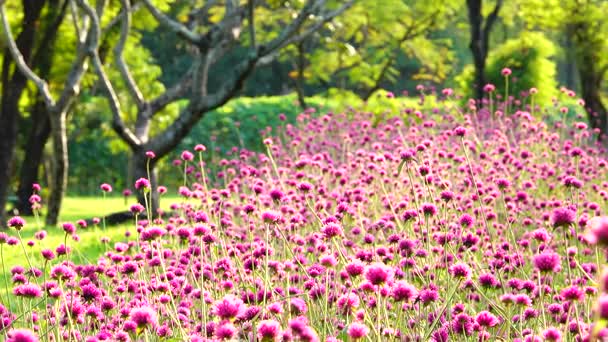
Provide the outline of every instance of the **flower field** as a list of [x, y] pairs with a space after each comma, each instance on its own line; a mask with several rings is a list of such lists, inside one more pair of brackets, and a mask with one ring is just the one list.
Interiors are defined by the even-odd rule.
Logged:
[[[11, 217], [12, 231], [0, 234], [0, 249], [4, 255], [23, 255], [21, 266], [12, 268], [0, 300], [0, 336], [6, 341], [191, 341], [222, 340], [255, 341], [500, 341], [587, 341], [608, 338], [608, 277], [603, 275], [608, 241], [608, 221], [605, 217], [608, 197], [608, 163], [605, 150], [595, 143], [597, 135], [581, 120], [551, 124], [536, 119], [529, 97], [503, 104], [488, 102], [481, 110], [469, 105], [459, 109], [452, 100], [428, 112], [404, 107], [400, 116], [382, 118], [352, 109], [341, 113], [301, 113], [297, 125], [287, 125], [265, 138], [266, 154], [236, 148], [221, 164], [223, 171], [209, 176], [197, 159], [206, 152], [203, 145], [183, 153], [180, 167], [185, 182], [168, 218], [134, 221], [122, 239], [109, 242], [113, 248], [91, 264], [74, 264], [72, 257], [79, 247], [76, 236], [83, 229], [101, 229], [67, 222], [62, 225], [63, 243], [34, 254], [28, 244], [45, 244], [45, 233], [39, 232], [33, 241], [19, 240], [18, 230], [35, 223]], [[138, 190], [150, 195], [150, 183], [144, 179], [135, 183]], [[143, 213], [147, 208], [135, 205], [130, 209]]]

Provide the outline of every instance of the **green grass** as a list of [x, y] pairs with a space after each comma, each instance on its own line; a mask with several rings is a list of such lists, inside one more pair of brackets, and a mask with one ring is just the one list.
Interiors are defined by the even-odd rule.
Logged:
[[[70, 236], [66, 237], [61, 227], [44, 227], [44, 217], [40, 217], [40, 226], [36, 220], [34, 216], [25, 218], [27, 223], [20, 233], [25, 244], [30, 240], [35, 241], [35, 245], [31, 247], [25, 245], [25, 249], [33, 266], [42, 270], [44, 263], [39, 251], [49, 248], [53, 250], [65, 241], [72, 250], [70, 258], [75, 264], [94, 263], [106, 251], [113, 248], [115, 243], [121, 241], [127, 241], [125, 234], [128, 230], [135, 235], [134, 222], [127, 222], [120, 225], [108, 226], [104, 230], [100, 224], [96, 227], [92, 226], [82, 229], [78, 227], [77, 231], [80, 241], [76, 242]], [[126, 210], [135, 201], [131, 198], [126, 206], [123, 197], [108, 197], [104, 200], [100, 197], [65, 197], [59, 222], [75, 222], [80, 219], [88, 219], [94, 217], [100, 217], [115, 212]], [[28, 268], [28, 264], [23, 248], [19, 245], [13, 246], [3, 245], [4, 263], [5, 270], [0, 270], [0, 295], [6, 292], [4, 282], [6, 277], [10, 280], [10, 268], [19, 265]], [[166, 210], [171, 203], [178, 202], [178, 198], [169, 197], [161, 199], [161, 206]], [[41, 229], [47, 230], [47, 237], [41, 241], [35, 240], [34, 234]], [[17, 236], [17, 232], [13, 228], [6, 232], [12, 236]], [[101, 241], [103, 237], [109, 238], [109, 243], [105, 244]], [[12, 285], [9, 284], [9, 292]]]

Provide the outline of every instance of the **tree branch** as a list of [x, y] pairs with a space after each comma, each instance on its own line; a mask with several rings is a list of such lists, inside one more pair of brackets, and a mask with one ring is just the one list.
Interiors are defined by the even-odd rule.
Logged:
[[79, 4], [90, 18], [93, 26], [90, 28], [92, 38], [89, 38], [89, 43], [84, 51], [91, 57], [94, 69], [100, 81], [106, 92], [109, 103], [113, 116], [112, 127], [117, 134], [129, 145], [132, 147], [138, 146], [140, 143], [139, 139], [126, 127], [122, 119], [121, 114], [120, 103], [106, 73], [103, 68], [103, 65], [100, 59], [98, 51], [98, 46], [90, 42], [98, 43], [99, 35], [101, 31], [99, 19], [94, 9], [84, 0], [77, 0]]
[[120, 37], [118, 42], [114, 49], [115, 62], [120, 73], [126, 85], [127, 89], [135, 102], [136, 106], [140, 110], [145, 106], [145, 99], [132, 76], [123, 58], [123, 53], [130, 30], [131, 20], [131, 8], [129, 0], [121, 0], [122, 6], [122, 16]]
[[503, 3], [503, 0], [497, 0], [497, 1], [494, 8], [490, 14], [488, 16], [485, 21], [485, 23], [483, 27], [483, 39], [485, 47], [486, 51], [487, 49], [487, 43], [489, 39], [489, 35], [496, 20], [497, 20], [499, 12]]
[[142, 0], [146, 7], [159, 23], [169, 28], [184, 38], [191, 43], [195, 45], [199, 44], [201, 40], [201, 36], [196, 33], [192, 31], [182, 24], [174, 20], [167, 16], [158, 9], [148, 0]]
[[[122, 22], [125, 12], [121, 11], [118, 15], [111, 19], [109, 23], [105, 26], [103, 27], [101, 31], [101, 35], [104, 36], [111, 30], [120, 22]], [[142, 2], [138, 2], [130, 6], [130, 10], [129, 15], [138, 11], [142, 8]]]
[[45, 104], [48, 108], [52, 108], [56, 104], [46, 82], [37, 75], [27, 64], [23, 56], [19, 50], [13, 37], [6, 16], [4, 4], [4, 1], [0, 1], [0, 15], [2, 22], [4, 37], [7, 42], [8, 49], [19, 70], [24, 76], [35, 84], [43, 98]]

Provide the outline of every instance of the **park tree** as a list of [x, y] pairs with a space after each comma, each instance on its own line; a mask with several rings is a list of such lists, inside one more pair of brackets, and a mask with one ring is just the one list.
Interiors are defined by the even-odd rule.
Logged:
[[386, 2], [380, 2], [369, 0], [362, 0], [355, 3], [349, 13], [348, 18], [339, 18], [328, 30], [315, 33], [318, 38], [290, 48], [286, 54], [290, 60], [294, 61], [294, 69], [291, 75], [296, 81], [299, 98], [304, 98], [300, 93], [303, 88], [301, 84], [307, 81], [324, 86], [352, 90], [364, 100], [368, 100], [372, 94], [387, 84], [395, 83], [402, 76], [398, 67], [400, 57], [418, 61], [421, 67], [413, 78], [439, 83], [444, 80], [450, 70], [451, 60], [450, 46], [445, 39], [436, 39], [433, 34], [449, 25], [451, 17], [455, 14], [459, 6], [458, 2], [442, 0], [424, 1], [426, 2], [394, 0]]
[[485, 13], [484, 4], [489, 5], [488, 1], [478, 0], [466, 0], [468, 14], [470, 34], [470, 40], [469, 47], [473, 57], [475, 77], [475, 99], [482, 99], [483, 95], [483, 88], [486, 83], [486, 61], [490, 48], [490, 38], [491, 32], [498, 18], [501, 8], [503, 4], [503, 0], [497, 0], [488, 14]]
[[558, 36], [565, 36], [569, 42], [568, 47], [571, 51], [564, 52], [573, 56], [575, 70], [578, 74], [580, 95], [584, 101], [589, 123], [601, 133], [597, 136], [606, 144], [608, 131], [608, 114], [602, 98], [602, 93], [605, 88], [606, 73], [608, 69], [608, 26], [603, 15], [608, 9], [608, 3], [600, 0], [569, 0], [565, 1], [553, 0], [544, 1], [535, 0], [521, 2], [518, 13], [527, 28], [547, 30]]
[[[23, 118], [21, 105], [20, 101], [25, 92], [29, 92], [27, 75], [23, 72], [22, 67], [32, 64], [37, 66], [37, 71], [41, 77], [48, 77], [51, 70], [51, 60], [52, 48], [56, 39], [60, 24], [65, 16], [67, 8], [67, 1], [56, 0], [40, 1], [23, 0], [19, 6], [16, 2], [9, 3], [7, 10], [13, 20], [9, 25], [3, 6], [3, 47], [2, 78], [1, 82], [2, 92], [0, 115], [0, 126], [4, 130], [0, 137], [0, 222], [4, 223], [6, 201], [9, 190], [9, 186], [15, 163], [14, 161], [19, 123]], [[44, 102], [43, 96], [29, 96], [32, 108], [30, 115], [33, 124], [28, 142], [35, 141], [39, 139], [46, 141], [50, 132], [50, 124], [47, 114], [47, 108]], [[39, 163], [42, 153], [42, 146], [34, 143], [26, 155], [21, 171], [29, 178], [31, 182], [27, 190], [27, 197], [31, 192], [31, 184], [36, 182], [36, 173], [29, 173], [27, 169], [29, 165]], [[11, 26], [18, 26], [19, 31], [18, 37], [14, 41], [10, 34]], [[63, 96], [64, 103], [68, 96]]]
[[[131, 33], [130, 0], [122, 0], [120, 39], [113, 52], [116, 68], [120, 73], [132, 99], [136, 104], [135, 119], [131, 125], [126, 124], [124, 118], [129, 113], [125, 112], [96, 50], [91, 56], [97, 76], [104, 89], [113, 114], [112, 128], [129, 147], [132, 154], [132, 175], [134, 179], [149, 178], [153, 188], [157, 182], [155, 168], [157, 161], [172, 151], [206, 113], [221, 106], [237, 95], [244, 83], [256, 67], [270, 63], [277, 58], [284, 47], [303, 41], [352, 6], [354, 1], [329, 1], [319, 0], [276, 2], [262, 2], [254, 1], [240, 2], [229, 0], [222, 3], [208, 2], [203, 7], [191, 6], [183, 16], [185, 23], [168, 15], [148, 0], [143, 0], [144, 5], [162, 27], [175, 32], [188, 47], [187, 52], [193, 56], [192, 65], [177, 82], [160, 95], [149, 99], [140, 89], [138, 82], [131, 75], [129, 65], [122, 57], [123, 47]], [[208, 77], [211, 68], [222, 59], [234, 52], [238, 48], [247, 50], [243, 58], [219, 84], [214, 86], [214, 92], [209, 91]], [[153, 130], [156, 116], [168, 105], [179, 101], [184, 104], [177, 115], [166, 128]], [[158, 208], [158, 198], [153, 190], [152, 208]], [[155, 153], [155, 159], [145, 156], [148, 151]], [[89, 16], [96, 14], [89, 9]]]

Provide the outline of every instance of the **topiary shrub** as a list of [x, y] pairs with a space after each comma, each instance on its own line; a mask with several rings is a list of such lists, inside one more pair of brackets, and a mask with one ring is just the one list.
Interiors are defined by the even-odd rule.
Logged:
[[[513, 71], [509, 79], [509, 95], [519, 96], [521, 92], [527, 91], [534, 86], [540, 91], [535, 95], [535, 104], [544, 105], [551, 105], [551, 98], [557, 94], [557, 84], [555, 79], [556, 71], [556, 64], [552, 59], [556, 52], [556, 47], [542, 32], [527, 32], [516, 38], [508, 40], [489, 53], [486, 65], [486, 81], [495, 85], [497, 94], [504, 96], [505, 92], [505, 80], [500, 71], [507, 66]], [[456, 79], [461, 91], [468, 98], [473, 97], [474, 69], [473, 65], [467, 65], [462, 72]]]

